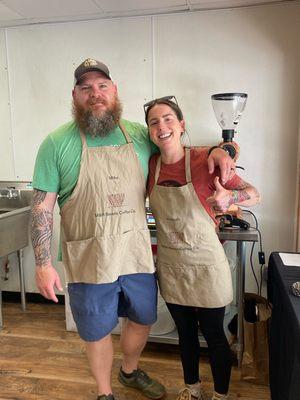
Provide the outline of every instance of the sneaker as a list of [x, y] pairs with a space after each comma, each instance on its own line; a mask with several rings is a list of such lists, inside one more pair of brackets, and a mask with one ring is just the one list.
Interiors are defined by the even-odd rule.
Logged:
[[126, 386], [140, 390], [144, 395], [151, 399], [159, 399], [164, 396], [166, 392], [165, 387], [157, 381], [149, 377], [145, 372], [140, 369], [134, 370], [131, 377], [126, 377], [121, 369], [120, 370], [118, 378], [121, 383]]
[[211, 400], [211, 396], [207, 393], [201, 388], [200, 389], [200, 395], [198, 399], [199, 400]]
[[178, 396], [176, 400], [211, 400], [211, 398], [201, 387], [199, 397], [197, 397], [193, 396], [191, 390], [187, 387], [186, 387], [181, 390], [180, 391]]
[[97, 400], [118, 400], [111, 394], [107, 395], [99, 395], [97, 398]]
[[211, 399], [212, 400], [237, 400], [237, 398], [238, 398], [236, 394], [232, 393], [224, 395], [221, 395], [215, 392], [214, 391]]
[[176, 400], [195, 400], [196, 398], [192, 396], [191, 390], [188, 388], [182, 388], [184, 389], [180, 390], [179, 394]]

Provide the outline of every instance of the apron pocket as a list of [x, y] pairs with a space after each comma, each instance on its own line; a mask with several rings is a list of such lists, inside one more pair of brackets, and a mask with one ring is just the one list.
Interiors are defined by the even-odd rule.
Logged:
[[79, 282], [92, 283], [96, 282], [96, 272], [95, 268], [89, 268], [89, 265], [93, 265], [95, 262], [96, 238], [93, 237], [88, 239], [77, 241], [66, 242], [63, 246], [63, 260], [67, 273], [68, 281], [73, 282]]
[[100, 282], [110, 282], [116, 280], [119, 276], [136, 273], [153, 273], [154, 271], [153, 255], [152, 255], [150, 234], [148, 229], [143, 229], [124, 232], [123, 234], [104, 237], [98, 237], [95, 239], [97, 243], [98, 260], [97, 279]]
[[203, 307], [221, 307], [230, 303], [232, 299], [232, 284], [230, 271], [227, 261], [217, 266], [213, 265], [198, 265], [176, 264], [172, 265], [167, 263], [159, 262], [157, 264], [158, 279], [159, 285], [162, 295], [166, 301], [171, 303], [185, 305]]
[[109, 283], [117, 280], [119, 276], [134, 273], [154, 273], [154, 266], [151, 248], [151, 242], [149, 229], [135, 231], [128, 231], [120, 235], [115, 235], [100, 237], [94, 237], [84, 240], [78, 241], [66, 242], [64, 247], [64, 261], [67, 272], [67, 276], [70, 282], [101, 283]]

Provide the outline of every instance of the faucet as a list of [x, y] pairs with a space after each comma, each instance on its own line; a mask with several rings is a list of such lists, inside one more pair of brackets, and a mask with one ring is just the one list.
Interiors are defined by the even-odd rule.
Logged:
[[15, 199], [20, 198], [20, 190], [16, 189], [12, 187], [9, 187], [5, 189], [0, 189], [0, 198], [2, 198]]

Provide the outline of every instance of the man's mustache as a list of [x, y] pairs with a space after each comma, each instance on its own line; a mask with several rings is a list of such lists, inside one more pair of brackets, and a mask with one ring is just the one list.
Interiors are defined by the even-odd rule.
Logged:
[[108, 103], [104, 100], [99, 100], [95, 99], [97, 100], [91, 100], [87, 103], [92, 106], [98, 104], [108, 105], [106, 104]]

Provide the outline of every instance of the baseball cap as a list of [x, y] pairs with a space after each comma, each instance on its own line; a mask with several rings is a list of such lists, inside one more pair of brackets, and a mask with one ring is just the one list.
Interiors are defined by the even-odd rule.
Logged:
[[81, 76], [86, 73], [92, 71], [98, 71], [104, 74], [108, 79], [112, 80], [108, 67], [103, 63], [94, 59], [89, 58], [85, 60], [75, 69], [74, 74], [75, 82], [74, 80], [74, 85], [76, 85]]

